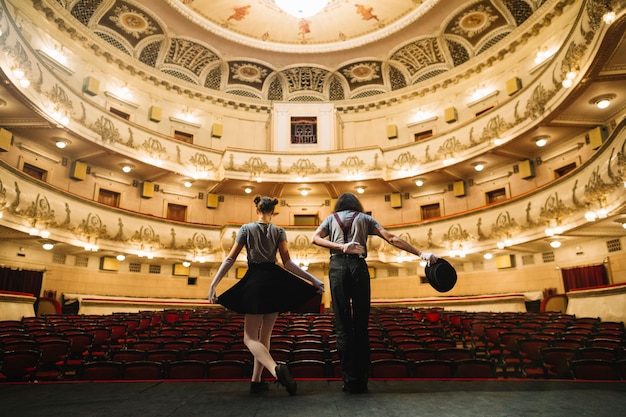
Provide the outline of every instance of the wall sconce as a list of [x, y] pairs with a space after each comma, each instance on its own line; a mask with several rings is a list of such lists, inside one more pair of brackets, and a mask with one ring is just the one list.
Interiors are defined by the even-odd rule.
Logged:
[[568, 88], [572, 86], [573, 85], [573, 81], [576, 77], [578, 73], [576, 72], [578, 71], [574, 70], [570, 69], [566, 74], [565, 77], [562, 82], [562, 86], [566, 88]]
[[614, 11], [608, 11], [608, 12], [604, 14], [602, 18], [605, 24], [609, 25], [613, 23], [615, 21], [616, 15]]
[[546, 236], [551, 237], [558, 235], [563, 233], [563, 228], [560, 226], [556, 226], [552, 227], [546, 228], [544, 232]]
[[617, 95], [613, 94], [603, 94], [605, 95], [598, 96], [590, 100], [589, 103], [595, 105], [597, 108], [602, 109], [609, 107], [611, 100], [615, 99]]

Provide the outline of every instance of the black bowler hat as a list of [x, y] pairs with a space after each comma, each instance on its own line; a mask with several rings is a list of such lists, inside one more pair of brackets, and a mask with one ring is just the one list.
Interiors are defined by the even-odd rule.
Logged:
[[457, 280], [457, 274], [455, 269], [449, 262], [442, 258], [438, 258], [436, 262], [425, 267], [426, 276], [431, 286], [439, 292], [448, 292], [453, 288]]

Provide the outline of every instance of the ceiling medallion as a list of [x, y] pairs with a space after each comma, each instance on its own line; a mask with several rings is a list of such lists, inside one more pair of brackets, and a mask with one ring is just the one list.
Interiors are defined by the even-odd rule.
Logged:
[[366, 64], [360, 63], [362, 64], [357, 64], [343, 71], [344, 75], [350, 79], [352, 83], [370, 81], [374, 79], [379, 78], [379, 67], [376, 63], [372, 63]]
[[232, 70], [233, 74], [233, 78], [242, 81], [254, 83], [260, 83], [267, 74], [267, 70], [250, 64], [234, 64]]
[[117, 7], [114, 11], [115, 15], [108, 18], [115, 23], [119, 28], [132, 37], [139, 39], [139, 37], [152, 34], [156, 32], [156, 27], [152, 26], [144, 15], [135, 10], [131, 10], [127, 5]]
[[458, 28], [456, 28], [455, 32], [464, 32], [467, 36], [472, 37], [486, 30], [490, 26], [492, 22], [498, 19], [498, 16], [493, 13], [493, 9], [489, 6], [479, 5], [475, 10], [471, 10], [459, 19], [458, 24]]

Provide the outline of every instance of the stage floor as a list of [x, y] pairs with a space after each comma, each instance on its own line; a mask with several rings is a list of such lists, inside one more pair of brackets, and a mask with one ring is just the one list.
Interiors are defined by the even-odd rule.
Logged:
[[196, 381], [116, 382], [74, 382], [27, 384], [0, 384], [0, 402], [3, 416], [19, 417], [52, 416], [75, 417], [108, 417], [139, 416], [162, 417], [179, 416], [184, 417], [207, 416], [302, 417], [433, 416], [589, 416], [598, 417], [619, 415], [626, 410], [626, 382], [502, 380], [371, 380], [368, 394], [348, 394], [341, 391], [342, 382], [334, 380], [298, 380], [298, 394], [290, 397], [283, 388], [273, 384], [268, 393], [249, 395], [249, 381], [217, 382]]

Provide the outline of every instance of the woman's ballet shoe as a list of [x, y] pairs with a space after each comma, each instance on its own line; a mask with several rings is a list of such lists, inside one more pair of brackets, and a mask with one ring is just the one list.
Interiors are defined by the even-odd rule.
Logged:
[[265, 392], [269, 390], [269, 385], [268, 383], [264, 381], [259, 381], [261, 382], [251, 382], [250, 388], [250, 392], [251, 394], [255, 394]]
[[287, 365], [283, 364], [278, 364], [275, 369], [276, 374], [278, 383], [279, 383], [285, 387], [287, 391], [290, 395], [295, 395], [297, 391], [297, 386], [296, 381], [292, 378]]

